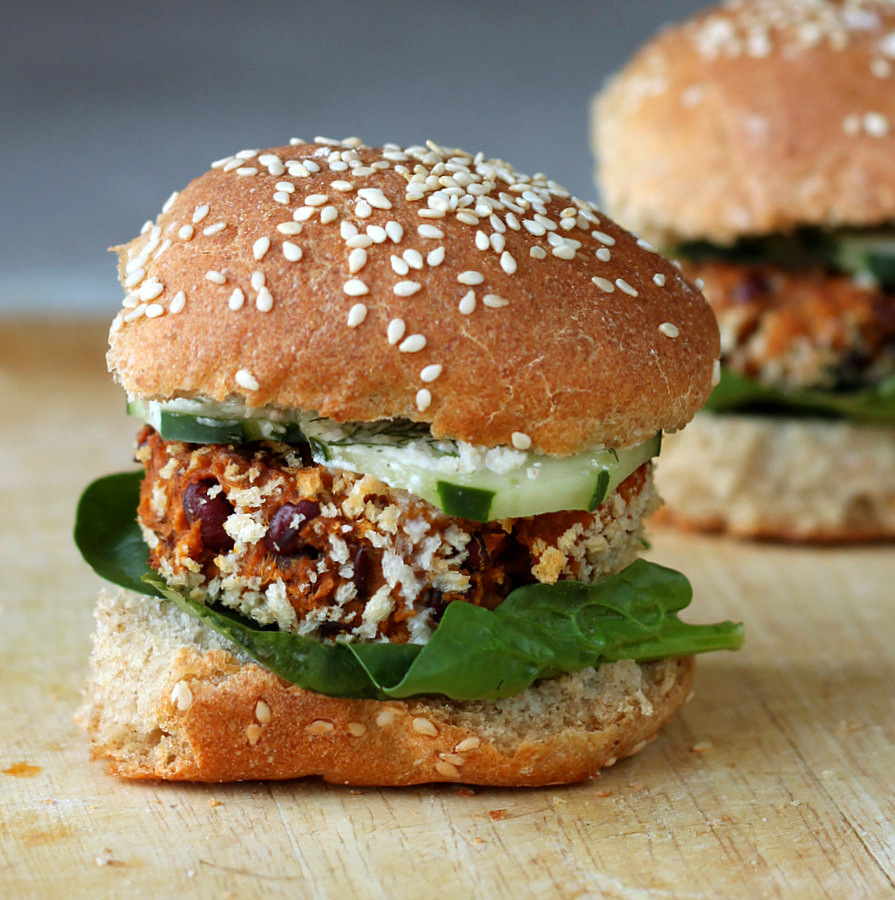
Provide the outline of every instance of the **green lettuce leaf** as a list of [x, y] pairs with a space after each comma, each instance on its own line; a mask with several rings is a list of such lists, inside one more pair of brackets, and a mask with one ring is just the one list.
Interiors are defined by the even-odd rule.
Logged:
[[813, 416], [850, 419], [862, 423], [883, 425], [895, 423], [895, 376], [886, 379], [872, 388], [848, 392], [820, 391], [785, 391], [763, 385], [754, 380], [723, 368], [720, 381], [711, 394], [705, 408], [718, 413], [729, 412], [746, 412], [795, 416]]
[[596, 586], [571, 582], [526, 585], [513, 591], [496, 610], [489, 610], [458, 601], [449, 605], [427, 645], [377, 643], [328, 643], [260, 626], [219, 605], [206, 605], [170, 588], [146, 566], [147, 553], [134, 514], [141, 472], [110, 476], [90, 486], [79, 504], [75, 538], [85, 559], [102, 576], [121, 586], [163, 596], [235, 643], [260, 664], [299, 686], [337, 697], [402, 698], [423, 695], [441, 695], [456, 699], [492, 699], [520, 693], [536, 680], [621, 659], [647, 660], [742, 646], [742, 625], [726, 622], [713, 625], [687, 625], [676, 614], [690, 602], [692, 591], [686, 578], [678, 572], [641, 560]]

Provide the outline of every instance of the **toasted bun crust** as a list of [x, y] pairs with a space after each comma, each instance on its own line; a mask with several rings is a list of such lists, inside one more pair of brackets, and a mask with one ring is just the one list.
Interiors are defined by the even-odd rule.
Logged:
[[724, 531], [738, 536], [816, 542], [881, 540], [895, 538], [895, 429], [838, 421], [810, 420], [728, 414], [716, 415], [703, 410], [684, 431], [667, 439], [654, 477], [665, 502], [659, 518], [681, 527], [707, 531]]
[[488, 446], [511, 445], [516, 432], [547, 453], [564, 456], [594, 445], [629, 446], [643, 441], [658, 430], [679, 430], [705, 401], [719, 349], [716, 325], [705, 301], [672, 265], [593, 209], [542, 176], [522, 176], [506, 164], [435, 147], [368, 149], [351, 140], [335, 146], [302, 143], [223, 160], [170, 200], [156, 222], [120, 251], [122, 281], [130, 293], [112, 328], [108, 365], [129, 393], [145, 398], [200, 397], [311, 410], [333, 419], [367, 421], [400, 417], [431, 423], [433, 434]]
[[621, 222], [660, 244], [689, 238], [728, 242], [742, 235], [784, 231], [797, 226], [870, 225], [895, 220], [895, 5], [877, 0], [844, 3], [833, 0], [747, 0], [713, 9], [664, 31], [642, 49], [596, 98], [592, 108], [592, 143], [598, 159], [597, 179], [608, 211]]
[[93, 756], [107, 761], [110, 772], [127, 778], [184, 780], [210, 782], [318, 776], [336, 783], [385, 786], [437, 782], [516, 786], [575, 782], [642, 748], [688, 697], [692, 680], [693, 658], [647, 663], [620, 662], [538, 683], [520, 696], [501, 701], [456, 702], [434, 699], [388, 702], [334, 699], [297, 688], [242, 657], [240, 651], [169, 603], [121, 590], [101, 594], [96, 609], [97, 626], [86, 703], [79, 715], [91, 736]]

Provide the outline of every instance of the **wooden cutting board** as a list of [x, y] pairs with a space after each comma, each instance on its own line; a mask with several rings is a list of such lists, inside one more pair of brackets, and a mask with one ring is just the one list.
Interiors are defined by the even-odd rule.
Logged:
[[745, 619], [748, 639], [742, 652], [710, 655], [699, 660], [695, 697], [653, 745], [587, 783], [565, 788], [495, 790], [442, 786], [398, 790], [348, 789], [313, 781], [223, 786], [131, 784], [114, 780], [88, 758], [85, 737], [73, 721], [86, 671], [93, 599], [101, 583], [81, 562], [69, 536], [81, 487], [97, 475], [129, 467], [134, 423], [125, 418], [123, 396], [104, 372], [104, 325], [0, 321], [0, 701], [0, 897], [235, 897], [514, 898], [878, 897], [895, 895], [895, 547], [817, 549], [746, 543], [654, 531], [649, 557], [687, 572], [696, 591], [688, 620]]

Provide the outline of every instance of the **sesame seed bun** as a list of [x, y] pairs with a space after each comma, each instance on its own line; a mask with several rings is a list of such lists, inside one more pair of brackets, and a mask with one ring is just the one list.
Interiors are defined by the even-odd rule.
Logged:
[[382, 786], [445, 782], [491, 785], [538, 785], [578, 781], [641, 749], [685, 701], [692, 687], [692, 657], [644, 664], [624, 661], [537, 683], [520, 695], [500, 701], [451, 701], [429, 698], [399, 702], [334, 699], [290, 685], [246, 659], [238, 649], [171, 605], [124, 590], [100, 595], [87, 702], [80, 715], [91, 736], [94, 757], [105, 759], [111, 772], [122, 777], [210, 782], [319, 776], [330, 782]]
[[812, 226], [874, 225], [895, 220], [895, 89], [895, 5], [874, 0], [855, 3], [749, 0], [717, 7], [665, 30], [643, 47], [592, 103], [592, 143], [599, 160], [597, 179], [608, 211], [620, 221], [660, 245], [699, 238], [725, 244], [739, 237]]
[[689, 420], [711, 391], [712, 366], [719, 353], [716, 325], [705, 301], [674, 267], [626, 231], [543, 176], [525, 177], [504, 163], [436, 147], [370, 149], [351, 140], [287, 146], [226, 157], [169, 200], [155, 223], [119, 252], [127, 299], [112, 328], [108, 364], [128, 393], [146, 399], [189, 397], [242, 399], [247, 405], [305, 409], [342, 422], [401, 418], [430, 423], [433, 434], [487, 446], [512, 445], [514, 433], [536, 450], [564, 456], [594, 445], [627, 446], [640, 443], [659, 430], [676, 431]]

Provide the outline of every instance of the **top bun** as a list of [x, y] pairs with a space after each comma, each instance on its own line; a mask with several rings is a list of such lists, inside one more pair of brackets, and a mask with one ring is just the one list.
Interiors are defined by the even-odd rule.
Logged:
[[867, 226], [895, 220], [895, 4], [888, 0], [739, 0], [714, 9], [661, 32], [611, 81], [593, 103], [592, 142], [599, 161], [597, 179], [607, 208], [618, 220], [663, 244], [684, 239], [707, 239], [722, 244], [743, 236], [790, 230], [799, 226]]
[[156, 222], [120, 251], [120, 278], [129, 292], [112, 327], [108, 364], [129, 394], [146, 399], [196, 397], [311, 410], [338, 421], [404, 418], [430, 423], [433, 434], [487, 446], [512, 445], [564, 456], [597, 445], [623, 447], [642, 442], [658, 430], [681, 429], [708, 397], [719, 345], [715, 321], [701, 294], [655, 251], [543, 176], [524, 176], [505, 163], [437, 146], [371, 149], [354, 140], [317, 141], [226, 157], [168, 201]]

